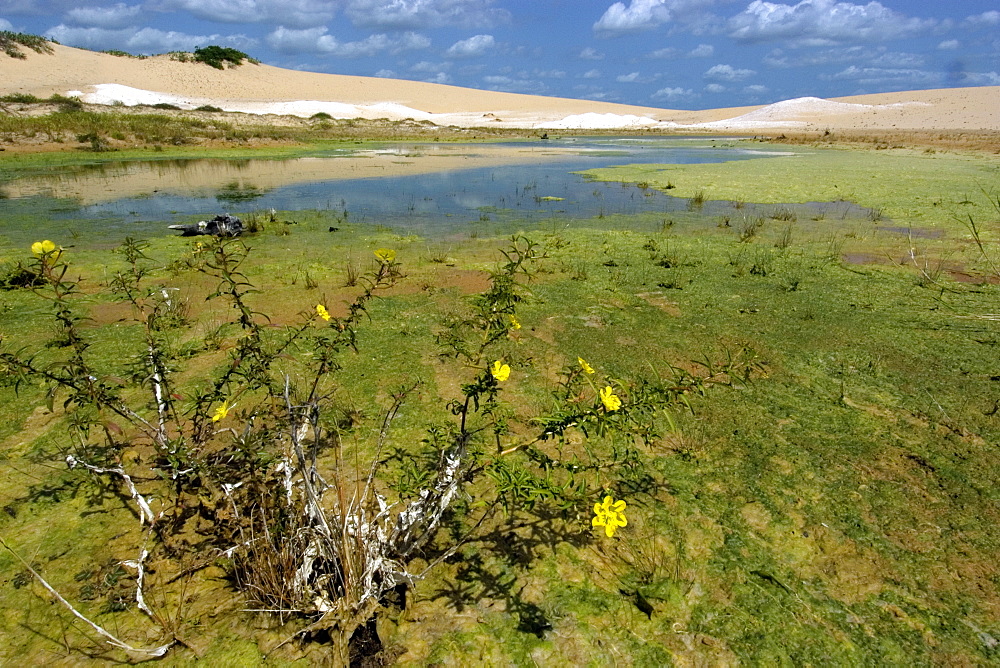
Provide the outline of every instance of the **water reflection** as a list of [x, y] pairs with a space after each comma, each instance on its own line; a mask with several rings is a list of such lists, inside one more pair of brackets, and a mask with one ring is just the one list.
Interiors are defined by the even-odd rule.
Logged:
[[687, 164], [786, 155], [777, 151], [750, 150], [717, 140], [681, 138], [637, 139], [633, 138], [565, 139], [542, 142], [479, 144], [402, 143], [361, 151], [338, 150], [293, 160], [211, 159], [109, 162], [65, 168], [3, 184], [0, 213], [14, 213], [31, 201], [31, 209], [55, 220], [96, 220], [113, 229], [123, 228], [136, 235], [163, 234], [164, 222], [228, 211], [239, 213], [255, 209], [302, 210], [349, 210], [352, 221], [385, 223], [424, 233], [475, 220], [496, 220], [514, 217], [530, 220], [555, 216], [586, 218], [605, 215], [680, 210], [688, 203], [656, 190], [589, 181], [572, 172], [598, 167], [636, 163]]

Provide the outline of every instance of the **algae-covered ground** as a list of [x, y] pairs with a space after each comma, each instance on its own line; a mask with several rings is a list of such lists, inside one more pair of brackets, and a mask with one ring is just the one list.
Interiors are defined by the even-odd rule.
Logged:
[[[580, 355], [608, 379], [622, 379], [714, 362], [743, 349], [756, 353], [759, 369], [744, 385], [712, 388], [669, 417], [675, 427], [641, 449], [639, 469], [606, 472], [604, 488], [627, 501], [628, 524], [610, 538], [591, 527], [592, 500], [568, 511], [542, 503], [495, 516], [406, 593], [405, 606], [387, 605], [377, 617], [381, 662], [402, 665], [986, 665], [1000, 663], [1000, 471], [995, 450], [1000, 436], [999, 279], [990, 264], [999, 258], [998, 158], [915, 151], [795, 150], [786, 158], [703, 165], [626, 167], [589, 176], [632, 182], [692, 199], [688, 212], [549, 221], [521, 230], [544, 248], [508, 346], [512, 377], [503, 392], [513, 414], [525, 421], [548, 403], [545, 384]], [[414, 378], [424, 385], [397, 418], [389, 443], [393, 448], [416, 448], [423, 425], [449, 419], [443, 403], [457, 396], [463, 372], [443, 362], [435, 335], [486, 283], [507, 241], [476, 220], [444, 240], [399, 234], [390, 225], [350, 224], [328, 212], [279, 213], [245, 242], [254, 249], [244, 270], [260, 291], [253, 304], [280, 327], [321, 301], [335, 306], [356, 293], [348, 276], [372, 265], [374, 249], [393, 248], [406, 278], [375, 301], [339, 377], [338, 399], [352, 414], [351, 441], [360, 453], [379, 429], [388, 391]], [[135, 644], [152, 645], [164, 636], [134, 605], [134, 574], [117, 563], [133, 557], [141, 534], [123, 495], [94, 492], [65, 471], [66, 424], [58, 405], [47, 408], [40, 388], [3, 379], [0, 391], [0, 536], [79, 608]], [[295, 629], [245, 609], [221, 563], [204, 563], [154, 603], [184, 642], [162, 660], [173, 666], [213, 661], [222, 665], [319, 663], [329, 656], [322, 637], [286, 642]], [[67, 664], [123, 658], [52, 600], [10, 552], [0, 552], [0, 662]], [[65, 251], [83, 277], [92, 349], [113, 372], [138, 352], [127, 307], [102, 295], [99, 286], [122, 260], [104, 250], [81, 247]], [[198, 254], [197, 240], [166, 236], [152, 240], [148, 253], [162, 267], [154, 276], [189, 300], [191, 369], [218, 363], [204, 343], [228, 314], [203, 298], [216, 284], [175, 261]], [[4, 349], [38, 350], [52, 330], [47, 307], [26, 289], [0, 291], [0, 333]], [[870, 215], [844, 219], [819, 206], [809, 214], [782, 204], [843, 199], [865, 206]], [[966, 224], [970, 216], [980, 227], [985, 258]], [[5, 258], [27, 257], [31, 251], [6, 245]], [[721, 214], [712, 200], [732, 201]]]

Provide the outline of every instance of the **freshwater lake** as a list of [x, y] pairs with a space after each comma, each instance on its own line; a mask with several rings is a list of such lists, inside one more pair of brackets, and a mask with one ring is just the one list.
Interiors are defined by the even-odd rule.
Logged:
[[[342, 215], [346, 210], [348, 222], [385, 225], [400, 233], [442, 236], [465, 228], [472, 222], [520, 221], [528, 224], [549, 218], [586, 219], [621, 214], [688, 210], [690, 200], [633, 185], [590, 181], [576, 172], [593, 168], [629, 164], [685, 164], [752, 159], [781, 159], [789, 154], [778, 149], [754, 148], [723, 138], [568, 138], [542, 141], [470, 144], [426, 143], [380, 144], [373, 149], [332, 150], [292, 159], [177, 159], [134, 161], [95, 160], [91, 163], [62, 167], [0, 183], [0, 234], [17, 247], [27, 241], [70, 234], [97, 243], [117, 243], [126, 236], [146, 238], [171, 234], [166, 224], [209, 218], [224, 211], [244, 216], [253, 211], [329, 210]], [[848, 211], [849, 203], [836, 203], [838, 216], [864, 216], [864, 210]], [[730, 204], [707, 202], [705, 215], [717, 214]]]

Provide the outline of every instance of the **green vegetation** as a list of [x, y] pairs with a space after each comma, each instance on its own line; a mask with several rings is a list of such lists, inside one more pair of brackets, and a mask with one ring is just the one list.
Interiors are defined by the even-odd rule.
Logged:
[[53, 49], [49, 46], [50, 40], [40, 36], [16, 32], [6, 31], [0, 31], [0, 50], [10, 57], [24, 60], [26, 56], [20, 47], [26, 47], [38, 53], [51, 54]]
[[260, 62], [250, 57], [244, 52], [231, 48], [213, 45], [202, 48], [198, 48], [193, 52], [193, 61], [203, 63], [220, 70], [224, 70], [227, 63], [232, 67], [240, 66], [246, 60], [253, 64], [258, 64]]
[[[124, 657], [48, 597], [25, 562], [90, 618], [138, 647], [178, 641], [164, 659], [174, 664], [318, 663], [351, 624], [335, 626], [271, 577], [294, 566], [294, 546], [324, 531], [305, 518], [334, 517], [345, 499], [360, 498], [373, 462], [392, 518], [431, 489], [455, 443], [468, 442], [475, 455], [468, 482], [422, 548], [399, 563], [425, 579], [381, 594], [375, 622], [354, 635], [355, 661], [367, 654], [399, 664], [598, 665], [627, 661], [640, 665], [989, 665], [998, 662], [1000, 474], [994, 445], [1000, 439], [996, 304], [1000, 294], [1000, 196], [976, 183], [996, 172], [997, 159], [935, 155], [927, 169], [915, 155], [808, 153], [809, 167], [787, 172], [782, 160], [671, 168], [668, 177], [689, 197], [704, 192], [702, 206], [670, 216], [608, 214], [585, 220], [548, 219], [510, 241], [488, 236], [494, 224], [470, 220], [445, 239], [422, 238], [334, 211], [252, 214], [262, 231], [239, 242], [163, 237], [110, 254], [101, 241], [0, 248], [8, 288], [0, 294], [1, 349], [11, 370], [0, 383], [0, 537], [25, 560], [0, 553], [5, 602], [0, 621], [0, 660], [30, 662], [80, 656]], [[786, 204], [811, 195], [813, 170], [831, 183], [851, 185], [864, 206], [883, 209], [882, 219], [808, 218]], [[312, 485], [337, 481], [317, 513], [287, 507], [283, 470], [298, 474], [294, 501]], [[908, 202], [858, 169], [875, 170], [905, 190], [904, 174], [925, 173], [924, 200]], [[728, 182], [725, 170], [748, 170], [763, 187], [784, 173], [787, 196]], [[607, 496], [624, 501], [627, 524], [607, 535], [608, 513], [592, 511]], [[118, 469], [126, 472], [157, 511], [145, 526]], [[38, 372], [52, 381], [74, 373], [81, 383], [49, 393]], [[888, 229], [913, 222], [945, 233], [937, 238]], [[709, 210], [718, 199], [734, 200], [729, 226]], [[278, 437], [303, 452], [282, 469]], [[109, 409], [124, 404], [151, 426], [149, 431]], [[174, 384], [160, 409], [153, 389], [168, 376]], [[64, 466], [67, 455], [111, 473]], [[659, 169], [644, 170], [641, 180], [656, 188]], [[167, 414], [166, 441], [158, 443], [160, 413]], [[25, 289], [44, 274], [48, 288]], [[856, 264], [861, 253], [886, 262]], [[53, 270], [73, 264], [54, 284]], [[219, 541], [219, 522], [234, 530]]]
[[133, 54], [125, 51], [114, 49], [109, 50], [105, 50], [100, 53], [122, 57], [141, 59], [145, 59], [147, 56], [143, 55], [139, 55]]

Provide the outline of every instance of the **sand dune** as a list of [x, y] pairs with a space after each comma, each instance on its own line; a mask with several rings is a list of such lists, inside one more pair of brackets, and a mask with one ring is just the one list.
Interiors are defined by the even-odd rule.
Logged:
[[466, 127], [486, 126], [549, 129], [683, 129], [711, 131], [832, 130], [1000, 130], [1000, 86], [900, 92], [829, 99], [805, 97], [758, 107], [687, 111], [487, 91], [411, 81], [313, 73], [249, 64], [222, 71], [197, 63], [180, 63], [165, 55], [142, 59], [123, 57], [54, 45], [52, 55], [29, 52], [26, 61], [0, 57], [0, 95], [15, 93], [77, 95], [87, 103], [139, 105], [165, 102], [189, 109], [208, 104], [227, 110], [256, 114], [281, 114], [307, 117], [322, 111], [336, 118], [369, 118], [406, 119]]

